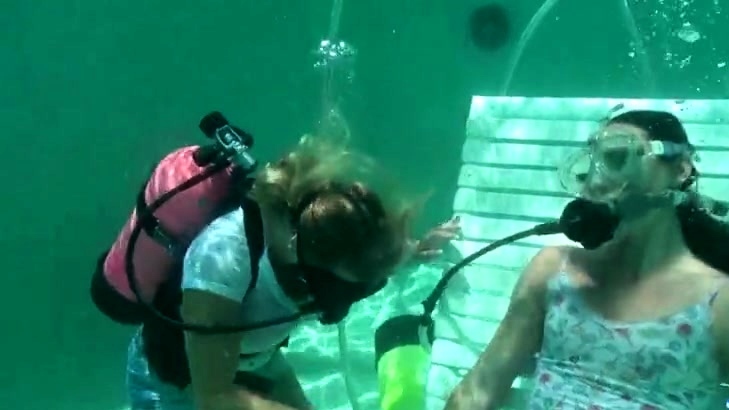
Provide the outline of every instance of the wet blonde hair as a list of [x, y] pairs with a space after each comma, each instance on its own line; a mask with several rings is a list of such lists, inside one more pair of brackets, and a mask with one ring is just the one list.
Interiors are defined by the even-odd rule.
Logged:
[[411, 222], [415, 212], [414, 203], [407, 203], [392, 187], [388, 188], [381, 171], [372, 159], [349, 148], [346, 142], [317, 136], [307, 135], [301, 139], [296, 147], [279, 161], [268, 165], [256, 176], [251, 195], [261, 205], [289, 213], [295, 218], [297, 211], [302, 213], [298, 221], [293, 221], [307, 262], [323, 268], [344, 267], [362, 281], [376, 279], [389, 274], [398, 264], [406, 253]]

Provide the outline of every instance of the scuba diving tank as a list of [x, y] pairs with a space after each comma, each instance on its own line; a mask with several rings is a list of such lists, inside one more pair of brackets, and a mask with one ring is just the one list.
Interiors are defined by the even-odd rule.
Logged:
[[419, 315], [402, 315], [388, 319], [375, 331], [375, 361], [379, 386], [381, 410], [420, 410], [425, 408], [426, 402], [426, 392], [425, 388], [430, 361], [430, 347], [434, 339], [432, 322], [429, 326], [424, 326], [423, 317]]

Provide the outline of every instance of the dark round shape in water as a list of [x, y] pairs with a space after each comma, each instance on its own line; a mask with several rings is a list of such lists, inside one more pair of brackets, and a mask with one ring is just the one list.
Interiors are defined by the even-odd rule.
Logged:
[[469, 21], [469, 30], [472, 41], [476, 47], [484, 51], [493, 51], [502, 47], [507, 42], [510, 32], [510, 21], [506, 10], [502, 5], [494, 4], [488, 4], [477, 8], [472, 12]]

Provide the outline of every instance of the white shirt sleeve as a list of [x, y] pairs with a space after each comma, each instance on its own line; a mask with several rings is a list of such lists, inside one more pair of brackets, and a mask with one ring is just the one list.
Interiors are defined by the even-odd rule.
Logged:
[[243, 212], [239, 209], [216, 219], [195, 238], [187, 250], [183, 263], [183, 270], [182, 289], [192, 289], [210, 292], [225, 297], [234, 301], [241, 301], [247, 291], [252, 279], [249, 252], [243, 224]]

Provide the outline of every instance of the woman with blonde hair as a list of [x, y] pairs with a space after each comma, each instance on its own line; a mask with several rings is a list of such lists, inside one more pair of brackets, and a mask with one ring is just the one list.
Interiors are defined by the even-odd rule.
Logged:
[[[217, 218], [194, 239], [187, 249], [183, 262], [181, 316], [186, 323], [201, 325], [248, 325], [309, 312], [318, 314], [321, 323], [335, 323], [343, 319], [352, 304], [378, 291], [401, 263], [414, 257], [427, 257], [434, 254], [456, 234], [458, 221], [450, 221], [434, 229], [422, 241], [412, 241], [408, 235], [414, 208], [397, 198], [393, 190], [385, 194], [382, 189], [376, 190], [373, 178], [377, 170], [373, 161], [335, 141], [308, 136], [278, 162], [268, 164], [256, 175], [245, 206]], [[294, 373], [279, 350], [300, 320], [233, 334], [206, 334], [190, 332], [185, 334], [185, 358], [189, 364], [189, 386], [162, 381], [147, 353], [146, 344], [154, 343], [155, 337], [143, 337], [141, 330], [130, 344], [127, 376], [132, 410], [153, 409], [171, 410], [300, 409], [311, 408]], [[259, 220], [265, 244], [265, 253], [256, 267], [251, 262], [246, 228], [252, 218]]]

